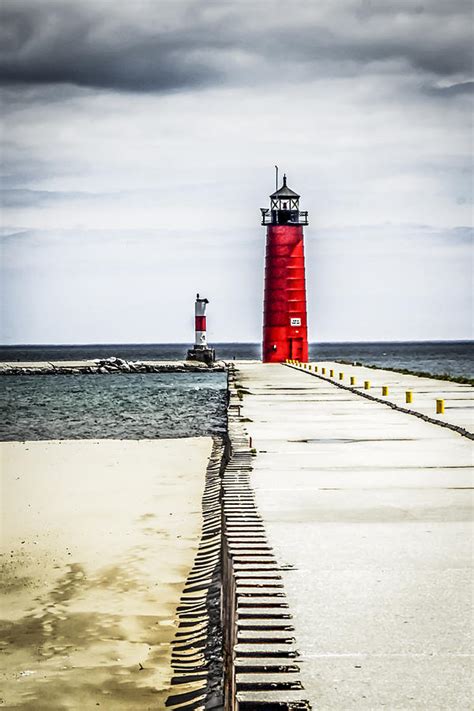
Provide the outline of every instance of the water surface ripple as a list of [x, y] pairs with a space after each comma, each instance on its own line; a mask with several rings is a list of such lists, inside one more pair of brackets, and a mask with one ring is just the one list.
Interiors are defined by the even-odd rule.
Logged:
[[155, 374], [67, 375], [27, 375], [2, 377], [0, 383], [0, 407], [3, 414], [0, 426], [0, 440], [91, 439], [99, 438], [126, 439], [145, 439], [204, 436], [225, 432], [226, 422], [226, 373], [164, 373]]

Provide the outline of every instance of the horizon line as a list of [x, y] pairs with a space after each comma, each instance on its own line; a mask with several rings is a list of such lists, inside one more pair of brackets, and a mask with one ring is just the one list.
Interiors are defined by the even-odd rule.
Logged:
[[[43, 347], [47, 346], [62, 347], [107, 346], [176, 346], [189, 347], [190, 342], [124, 342], [113, 341], [109, 342], [88, 342], [66, 343], [43, 342], [33, 343], [0, 343], [0, 348], [31, 347]], [[401, 340], [371, 340], [355, 341], [351, 340], [317, 341], [308, 341], [309, 345], [333, 345], [356, 344], [377, 344], [381, 343], [392, 344], [415, 343], [474, 343], [474, 338], [458, 338], [456, 339], [425, 339], [415, 340], [411, 339]], [[252, 345], [261, 346], [261, 341], [214, 341], [211, 345], [217, 346], [222, 345]]]

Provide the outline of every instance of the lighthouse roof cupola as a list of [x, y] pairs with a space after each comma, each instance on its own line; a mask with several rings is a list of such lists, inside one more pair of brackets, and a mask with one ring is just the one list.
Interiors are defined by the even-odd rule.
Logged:
[[273, 193], [269, 196], [272, 200], [283, 199], [293, 199], [299, 200], [300, 196], [292, 190], [287, 186], [287, 181], [286, 174], [284, 174], [283, 179], [283, 183], [282, 187], [278, 189]]
[[287, 179], [285, 174], [283, 177], [283, 185], [270, 195], [270, 208], [261, 208], [263, 225], [275, 224], [304, 225], [308, 224], [308, 213], [300, 211], [299, 206], [299, 202], [300, 196], [294, 191], [287, 186]]

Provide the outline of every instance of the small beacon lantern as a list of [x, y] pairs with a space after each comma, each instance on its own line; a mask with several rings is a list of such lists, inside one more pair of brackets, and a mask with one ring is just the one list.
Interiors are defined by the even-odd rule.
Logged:
[[206, 308], [209, 302], [207, 298], [201, 298], [198, 292], [196, 297], [195, 306], [195, 338], [194, 347], [187, 352], [187, 360], [193, 360], [203, 362], [209, 365], [215, 361], [215, 350], [207, 345]]

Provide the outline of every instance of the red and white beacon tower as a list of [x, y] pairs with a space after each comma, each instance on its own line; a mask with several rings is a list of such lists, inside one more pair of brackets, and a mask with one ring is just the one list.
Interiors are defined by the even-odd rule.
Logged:
[[308, 213], [300, 211], [299, 204], [300, 196], [287, 186], [286, 174], [282, 186], [270, 195], [270, 208], [262, 208], [262, 224], [267, 226], [265, 272], [263, 338], [263, 362], [281, 362], [287, 359], [295, 359], [304, 362], [308, 360], [307, 320], [303, 226], [308, 224]]
[[215, 350], [209, 347], [207, 343], [206, 324], [206, 308], [209, 301], [205, 298], [200, 298], [199, 292], [196, 297], [195, 306], [195, 338], [194, 347], [187, 352], [187, 360], [196, 360], [210, 364], [215, 361]]

